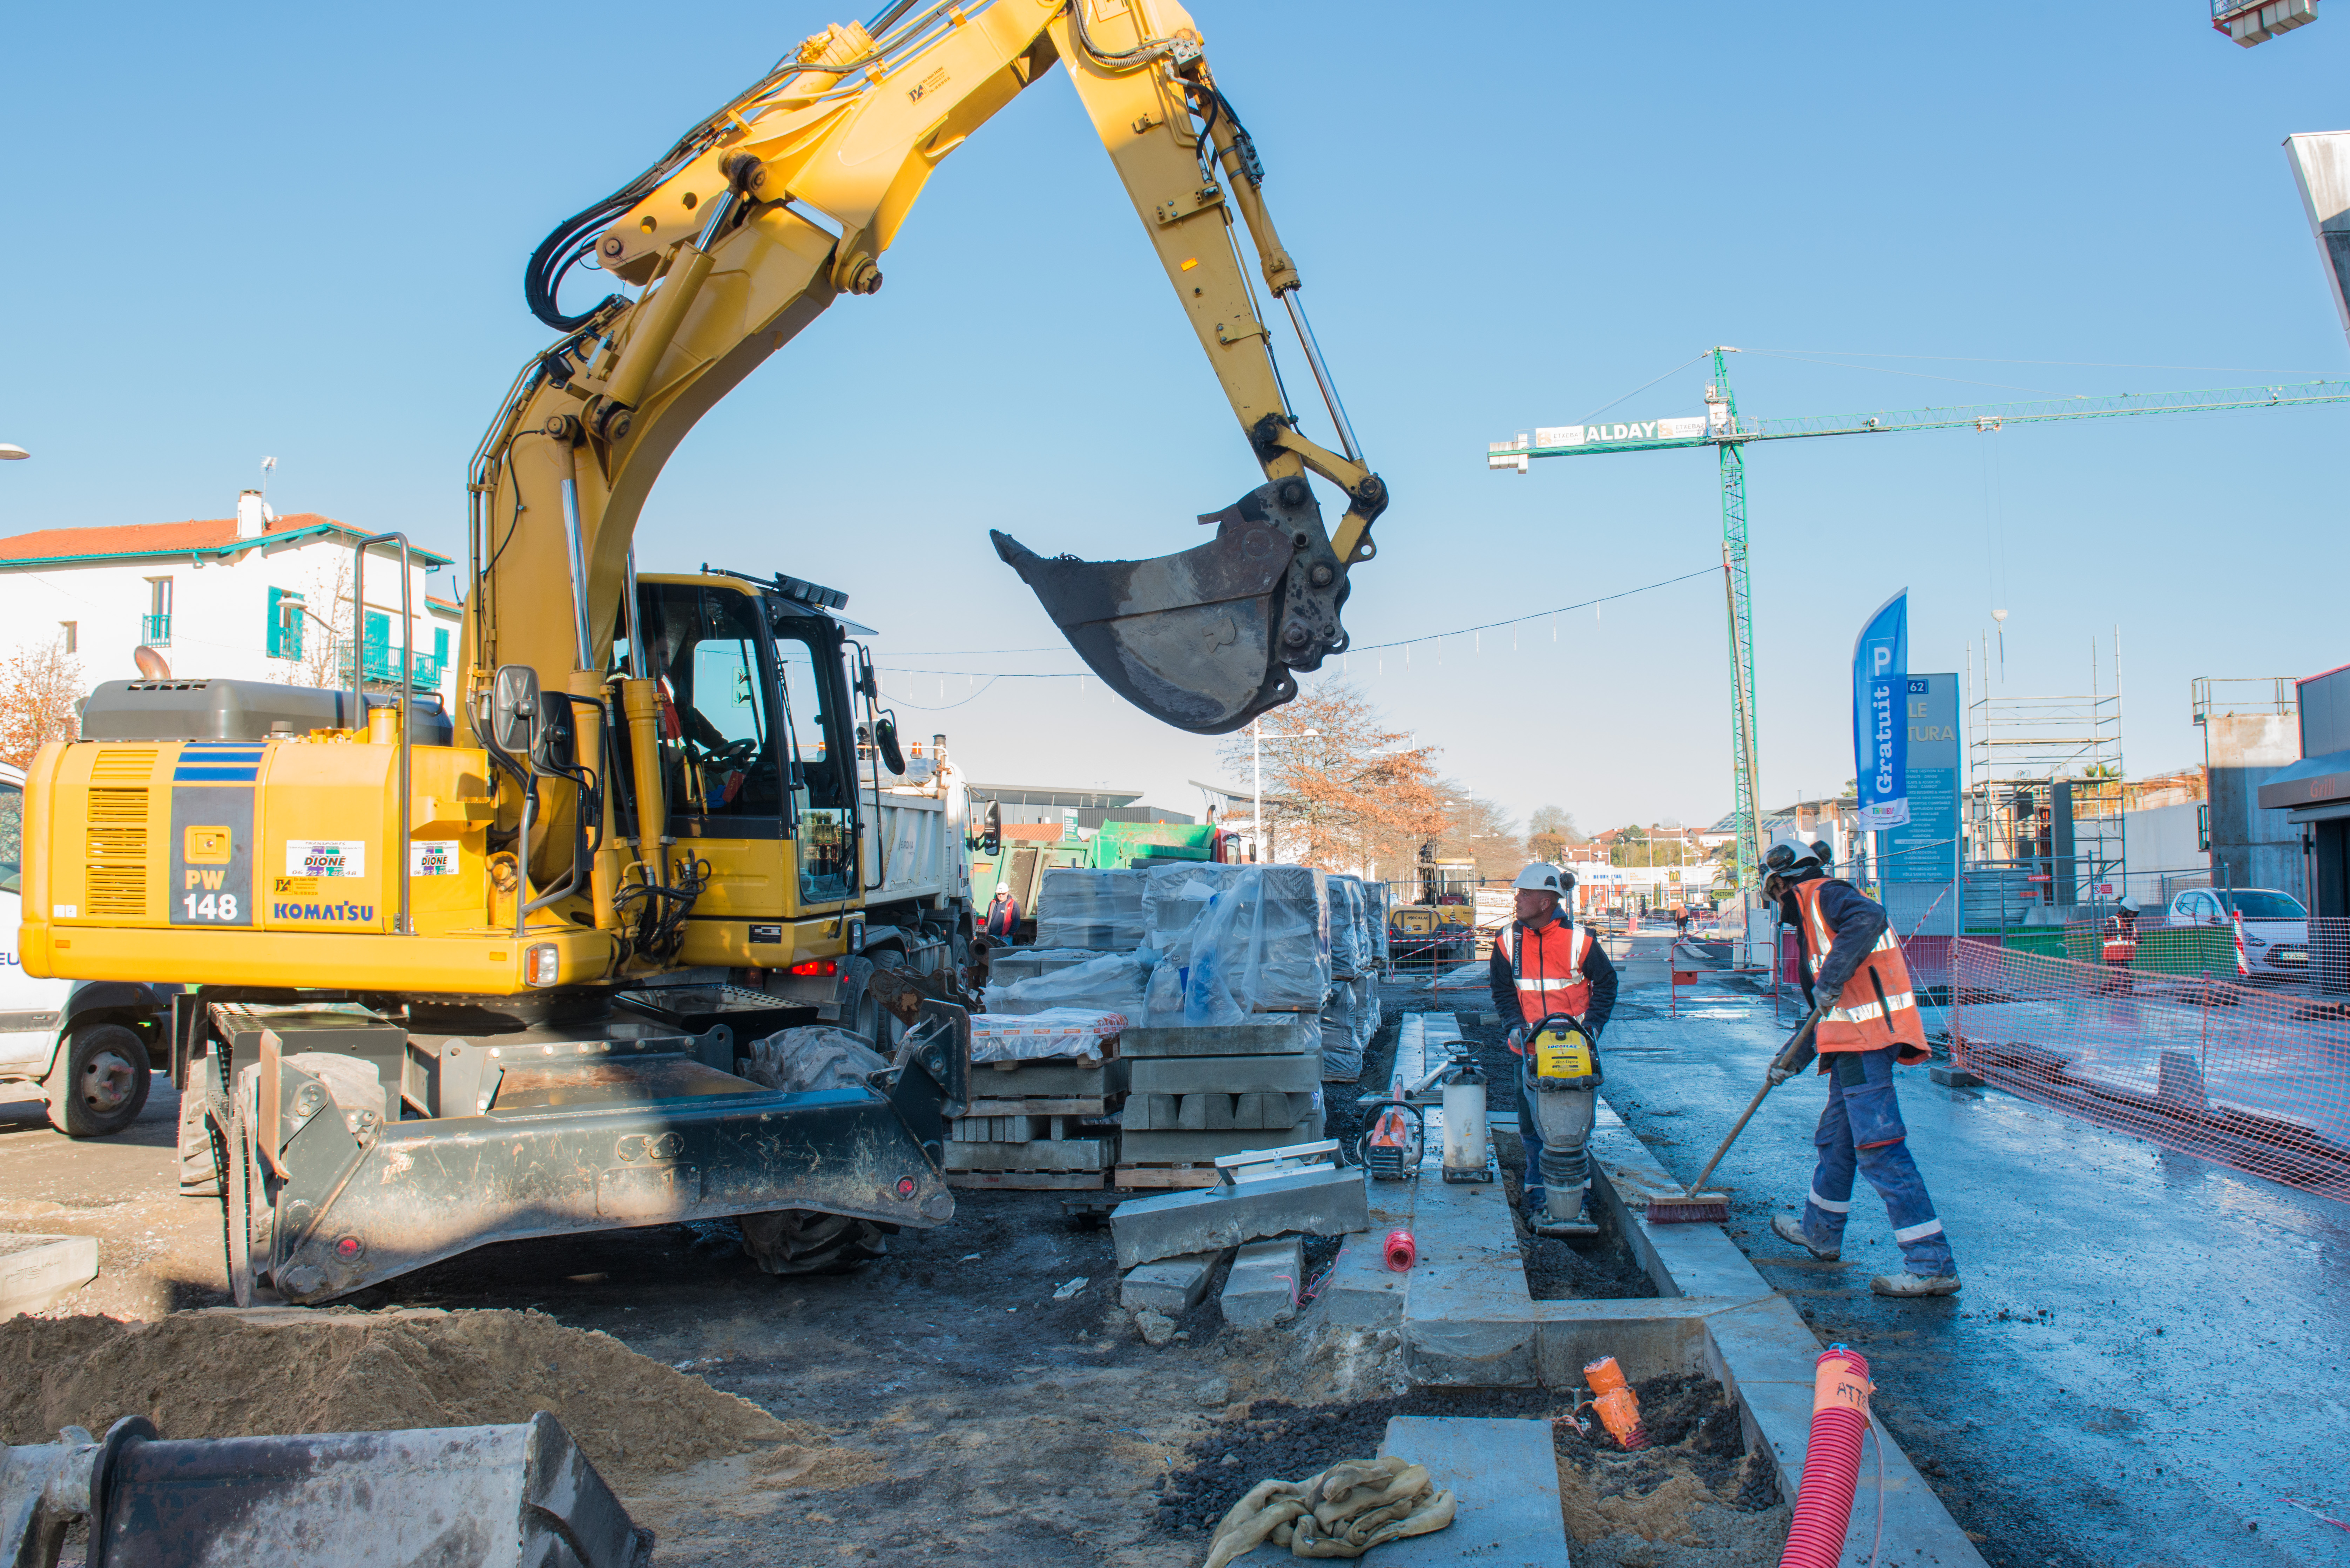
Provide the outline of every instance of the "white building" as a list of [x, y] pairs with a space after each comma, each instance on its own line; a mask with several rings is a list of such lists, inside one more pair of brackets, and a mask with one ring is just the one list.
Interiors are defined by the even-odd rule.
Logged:
[[[85, 686], [140, 677], [134, 651], [143, 645], [163, 656], [173, 676], [348, 686], [355, 642], [368, 683], [389, 690], [400, 680], [401, 595], [396, 547], [369, 548], [360, 619], [354, 638], [352, 576], [354, 545], [366, 531], [316, 514], [274, 514], [248, 490], [233, 517], [123, 526], [51, 528], [0, 539], [0, 645], [27, 651], [56, 643], [79, 662]], [[411, 546], [412, 689], [453, 705], [456, 644], [462, 619], [448, 556]]]

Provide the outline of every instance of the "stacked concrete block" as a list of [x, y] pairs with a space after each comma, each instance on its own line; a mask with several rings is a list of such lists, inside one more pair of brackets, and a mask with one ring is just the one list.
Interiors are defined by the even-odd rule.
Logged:
[[[1243, 867], [1230, 886], [1220, 891], [1191, 931], [1191, 952], [1180, 985], [1187, 1024], [1235, 1024], [1253, 1013], [1318, 1012], [1330, 985], [1329, 914], [1326, 874], [1311, 868], [1287, 866]], [[1158, 1023], [1163, 1010], [1154, 1004], [1152, 1021]]]
[[1043, 872], [1038, 901], [1036, 945], [1041, 948], [1076, 948], [1111, 951], [1130, 951], [1143, 945], [1142, 898], [1148, 873], [1128, 869], [1102, 870], [1080, 867], [1053, 867]]
[[1049, 949], [1032, 947], [997, 948], [991, 953], [989, 977], [991, 983], [1010, 987], [1044, 974], [1058, 972], [1105, 956], [1102, 952], [1078, 949]]
[[1352, 876], [1332, 875], [1327, 881], [1329, 916], [1331, 974], [1334, 981], [1348, 981], [1370, 972], [1375, 961], [1367, 918], [1367, 906], [1362, 882]]
[[1118, 1130], [1113, 1121], [1124, 1102], [1128, 1080], [1122, 1061], [1052, 1060], [980, 1064], [973, 1068], [964, 1115], [950, 1121], [945, 1165], [951, 1186], [1078, 1189], [1101, 1188], [1118, 1158]]
[[1318, 1139], [1324, 1128], [1318, 1021], [1263, 1015], [1243, 1025], [1128, 1029], [1120, 1043], [1129, 1090], [1121, 1120], [1118, 1186], [1206, 1186], [1217, 1179], [1212, 1161], [1224, 1155]]
[[1324, 1081], [1353, 1084], [1359, 1079], [1365, 1052], [1380, 1027], [1382, 1017], [1376, 976], [1367, 974], [1335, 983], [1320, 1018], [1323, 1039]]

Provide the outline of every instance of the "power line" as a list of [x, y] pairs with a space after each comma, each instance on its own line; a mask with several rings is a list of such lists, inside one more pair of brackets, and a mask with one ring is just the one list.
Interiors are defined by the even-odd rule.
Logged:
[[[1694, 579], [1715, 576], [1721, 568], [1711, 566], [1690, 573], [1573, 604], [1484, 623], [1378, 644], [1348, 647], [1347, 653], [1379, 651], [1531, 622], [1646, 593]], [[1090, 679], [1092, 671], [1059, 672], [1017, 672], [915, 668], [878, 665], [882, 673], [899, 675], [957, 676], [987, 680]], [[1011, 652], [1023, 650], [1001, 649], [982, 651]]]

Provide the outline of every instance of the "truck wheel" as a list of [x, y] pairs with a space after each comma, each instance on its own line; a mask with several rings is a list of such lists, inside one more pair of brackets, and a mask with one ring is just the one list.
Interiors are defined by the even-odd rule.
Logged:
[[178, 1123], [179, 1191], [183, 1197], [217, 1198], [221, 1195], [220, 1167], [216, 1159], [203, 1083], [202, 1063], [192, 1064], [189, 1082], [182, 1094]]
[[45, 1084], [48, 1120], [56, 1129], [72, 1138], [108, 1137], [130, 1124], [144, 1107], [152, 1083], [147, 1046], [131, 1029], [110, 1023], [76, 1030]]
[[809, 1210], [791, 1210], [740, 1216], [744, 1249], [764, 1272], [779, 1275], [844, 1273], [886, 1253], [886, 1233], [877, 1223], [850, 1217]]
[[[851, 1031], [864, 1037], [882, 1057], [894, 1059], [895, 1052], [907, 1026], [882, 1006], [868, 989], [858, 993]], [[905, 954], [896, 949], [879, 949], [867, 954], [877, 969], [905, 969]]]

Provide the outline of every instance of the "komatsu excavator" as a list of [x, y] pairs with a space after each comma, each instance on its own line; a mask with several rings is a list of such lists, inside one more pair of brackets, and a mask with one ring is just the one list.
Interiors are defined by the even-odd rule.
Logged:
[[[1210, 542], [1159, 560], [1089, 562], [993, 540], [1095, 671], [1144, 711], [1196, 733], [1225, 732], [1295, 694], [1295, 675], [1346, 647], [1339, 612], [1387, 492], [1364, 462], [1299, 303], [1299, 276], [1263, 204], [1261, 160], [1175, 0], [900, 0], [866, 26], [831, 26], [687, 133], [640, 176], [556, 228], [527, 265], [528, 304], [561, 337], [522, 369], [470, 471], [470, 573], [454, 715], [408, 700], [201, 679], [118, 683], [92, 696], [80, 742], [47, 746], [29, 770], [22, 949], [32, 974], [176, 982], [174, 1070], [194, 1107], [182, 1158], [217, 1179], [234, 1296], [325, 1302], [491, 1241], [733, 1216], [771, 1271], [837, 1267], [869, 1254], [886, 1231], [949, 1220], [941, 1140], [966, 1089], [969, 1018], [934, 986], [882, 1070], [821, 1085], [765, 1081], [737, 1048], [783, 1004], [838, 996], [868, 962], [856, 700], [873, 694], [869, 665], [844, 671], [839, 596], [789, 577], [636, 576], [631, 539], [655, 477], [696, 419], [842, 296], [870, 296], [918, 194], [952, 151], [1057, 62], [1076, 88], [1264, 478], [1211, 517]], [[1269, 327], [1236, 240], [1235, 209], [1266, 287], [1290, 316], [1344, 450], [1305, 437], [1274, 369]], [[588, 262], [638, 292], [567, 313], [559, 286]], [[1337, 487], [1347, 509], [1328, 531], [1308, 476]], [[759, 716], [733, 730], [706, 721], [719, 694]], [[723, 968], [733, 984], [662, 984]], [[359, 549], [405, 555], [405, 539], [385, 535]]]

